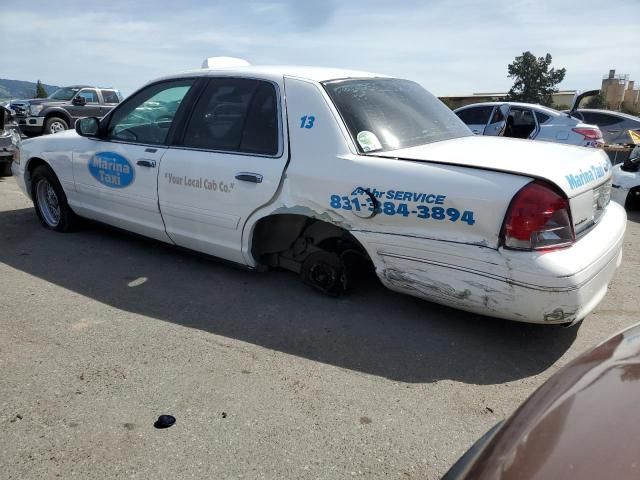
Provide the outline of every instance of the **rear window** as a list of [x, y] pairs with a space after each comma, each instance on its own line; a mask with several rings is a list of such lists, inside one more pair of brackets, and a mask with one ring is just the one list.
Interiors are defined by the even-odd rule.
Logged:
[[551, 118], [550, 116], [545, 114], [538, 111], [535, 112], [535, 113], [537, 120], [539, 124], [543, 124], [544, 123]]
[[493, 110], [493, 106], [483, 106], [481, 107], [472, 107], [456, 112], [456, 114], [465, 124], [470, 125], [486, 125]]
[[101, 90], [102, 95], [104, 100], [104, 103], [107, 103], [116, 104], [120, 102], [120, 99], [116, 91], [112, 90]]
[[473, 135], [449, 108], [415, 82], [396, 79], [354, 79], [330, 81], [323, 84], [343, 119], [356, 144], [361, 152], [384, 151], [399, 149], [460, 137]]

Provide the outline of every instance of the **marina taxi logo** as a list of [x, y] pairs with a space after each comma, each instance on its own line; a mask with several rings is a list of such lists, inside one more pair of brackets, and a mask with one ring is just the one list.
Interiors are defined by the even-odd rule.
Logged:
[[112, 188], [125, 188], [133, 183], [135, 176], [135, 171], [132, 166], [126, 158], [114, 152], [97, 152], [90, 160], [88, 166], [90, 173], [97, 181], [106, 186]]

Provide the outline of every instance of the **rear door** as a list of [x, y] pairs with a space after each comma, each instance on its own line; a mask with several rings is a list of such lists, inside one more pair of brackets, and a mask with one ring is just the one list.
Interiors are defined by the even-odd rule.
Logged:
[[109, 89], [103, 89], [99, 91], [102, 95], [103, 103], [101, 107], [100, 116], [104, 116], [120, 103], [120, 98], [118, 94], [115, 90]]
[[279, 85], [266, 81], [242, 78], [223, 77], [211, 79], [195, 106], [182, 134], [166, 153], [161, 163], [158, 187], [160, 207], [168, 234], [176, 244], [244, 264], [241, 248], [243, 227], [250, 214], [273, 198], [277, 191], [287, 160], [282, 131], [283, 120]]
[[[191, 78], [162, 82], [148, 86], [123, 103], [108, 120], [106, 136], [100, 139], [83, 137], [79, 138], [73, 154], [73, 171], [75, 183], [79, 214], [147, 236], [161, 240], [170, 241], [165, 231], [158, 204], [158, 172], [172, 129], [173, 122], [178, 113], [178, 109], [189, 93], [195, 81]], [[159, 122], [145, 107], [150, 103], [157, 107], [154, 111], [162, 110], [163, 119]]]

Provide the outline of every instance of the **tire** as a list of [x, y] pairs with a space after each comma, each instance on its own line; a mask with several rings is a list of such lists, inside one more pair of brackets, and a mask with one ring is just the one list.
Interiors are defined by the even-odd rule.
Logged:
[[340, 296], [348, 290], [349, 286], [349, 279], [347, 267], [341, 257], [334, 252], [321, 251], [310, 254], [303, 263], [300, 274], [304, 283], [321, 292], [330, 296]]
[[45, 228], [59, 232], [67, 232], [71, 231], [77, 222], [77, 218], [75, 214], [68, 205], [67, 198], [58, 179], [52, 169], [47, 165], [42, 165], [35, 168], [32, 175], [31, 184], [33, 201], [36, 212], [41, 223]]
[[44, 125], [43, 134], [50, 134], [57, 133], [69, 129], [68, 123], [62, 118], [53, 116], [46, 119]]

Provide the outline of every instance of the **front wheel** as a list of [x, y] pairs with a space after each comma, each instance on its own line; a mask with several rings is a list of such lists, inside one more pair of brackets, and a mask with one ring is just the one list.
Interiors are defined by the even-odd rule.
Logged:
[[70, 127], [65, 120], [61, 118], [57, 117], [50, 117], [45, 121], [44, 128], [44, 134], [53, 134], [66, 130]]
[[66, 196], [59, 181], [49, 166], [43, 165], [36, 168], [32, 175], [32, 196], [37, 215], [42, 225], [48, 229], [60, 232], [67, 232], [73, 229], [76, 218], [75, 214], [68, 205]]

